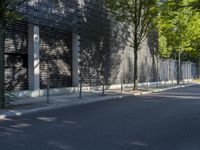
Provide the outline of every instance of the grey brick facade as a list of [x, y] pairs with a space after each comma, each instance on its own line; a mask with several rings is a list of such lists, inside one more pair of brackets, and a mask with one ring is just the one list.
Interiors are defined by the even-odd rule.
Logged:
[[[6, 60], [10, 63], [9, 60], [16, 55], [14, 64], [19, 64], [19, 66], [14, 65], [6, 66], [6, 84], [7, 90], [28, 90], [28, 80], [27, 51], [28, 45], [27, 41], [28, 33], [28, 24], [39, 25], [40, 33], [40, 88], [46, 88], [49, 82], [51, 88], [70, 87], [72, 86], [72, 58], [72, 34], [75, 33], [80, 36], [80, 61], [79, 63], [84, 84], [91, 85], [101, 85], [104, 77], [106, 84], [119, 84], [123, 73], [124, 83], [132, 83], [133, 79], [133, 67], [134, 57], [133, 50], [129, 45], [128, 40], [131, 36], [127, 29], [127, 26], [120, 24], [109, 17], [105, 7], [105, 3], [100, 0], [61, 0], [58, 5], [54, 4], [52, 0], [30, 0], [22, 5], [19, 9], [23, 16], [23, 20], [19, 23], [17, 23], [8, 29], [6, 45]], [[157, 45], [157, 36], [155, 33], [149, 34], [147, 40], [142, 44], [139, 54], [139, 78], [140, 82], [146, 81], [148, 76], [150, 81], [155, 81], [157, 76], [156, 65], [157, 61], [156, 57]], [[14, 28], [16, 32], [13, 32]]]

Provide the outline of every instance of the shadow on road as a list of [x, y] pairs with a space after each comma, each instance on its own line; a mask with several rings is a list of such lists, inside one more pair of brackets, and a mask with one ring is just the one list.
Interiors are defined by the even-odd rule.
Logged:
[[200, 146], [200, 105], [199, 92], [200, 87], [198, 84], [197, 86], [187, 87], [156, 94], [143, 96], [132, 96], [122, 99], [111, 100], [84, 105], [70, 107], [52, 111], [48, 111], [38, 114], [27, 115], [20, 118], [14, 118], [3, 121], [0, 122], [0, 149], [5, 150], [11, 150], [15, 149], [24, 150], [45, 150], [43, 149], [54, 150], [173, 150], [197, 150]]

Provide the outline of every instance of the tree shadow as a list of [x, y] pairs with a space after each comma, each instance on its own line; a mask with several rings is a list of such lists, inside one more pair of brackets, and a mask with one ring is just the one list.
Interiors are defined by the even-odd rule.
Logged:
[[77, 20], [79, 20], [78, 1], [67, 1], [59, 0], [57, 4], [53, 1], [27, 1], [20, 6], [18, 10], [20, 11], [23, 16], [23, 20], [29, 23], [40, 26], [40, 85], [41, 89], [47, 88], [48, 84], [50, 88], [71, 87], [72, 85], [72, 32], [78, 33], [78, 25]]
[[129, 35], [125, 26], [116, 22], [113, 18], [110, 17], [106, 9], [105, 3], [102, 1], [92, 1], [88, 2], [86, 0], [80, 8], [81, 13], [82, 11], [80, 22], [80, 32], [81, 42], [80, 46], [81, 50], [80, 54], [81, 56], [81, 61], [80, 63], [83, 83], [90, 86], [106, 84], [107, 85], [116, 83], [120, 83], [121, 76], [122, 72], [122, 66], [123, 54]]
[[[131, 48], [129, 41], [132, 38], [129, 30], [129, 26], [125, 24], [117, 22], [113, 17], [108, 14], [104, 1], [91, 0], [87, 1], [86, 0], [80, 1], [69, 1], [59, 0], [58, 4], [53, 3], [53, 1], [28, 1], [21, 6], [19, 10], [23, 15], [24, 21], [41, 26], [43, 36], [42, 41], [47, 45], [41, 48], [45, 50], [41, 52], [43, 58], [41, 58], [41, 87], [46, 89], [48, 80], [52, 82], [51, 87], [62, 87], [71, 86], [72, 74], [71, 67], [71, 51], [66, 52], [66, 46], [70, 51], [71, 47], [70, 43], [71, 41], [71, 34], [76, 33], [80, 35], [80, 49], [81, 62], [80, 60], [81, 76], [82, 82], [87, 85], [120, 84], [122, 79], [124, 83], [132, 83], [133, 79], [134, 59], [133, 48]], [[138, 55], [140, 55], [139, 69], [140, 82], [148, 81], [162, 80], [162, 78], [157, 77], [158, 71], [157, 65], [158, 47], [158, 35], [156, 31], [151, 31], [147, 36], [147, 38]], [[47, 75], [47, 65], [49, 61], [50, 67], [50, 75]], [[59, 47], [63, 47], [63, 53], [58, 52]], [[59, 37], [52, 35], [56, 33], [61, 37]], [[61, 68], [65, 68], [63, 74]], [[56, 56], [53, 52], [58, 53]], [[60, 57], [60, 59], [56, 58], [54, 57]]]
[[[176, 92], [172, 90], [162, 94], [162, 93], [152, 95], [129, 97], [124, 99], [112, 100], [101, 102], [64, 108], [58, 110], [50, 111], [28, 115], [18, 118], [14, 118], [0, 122], [0, 148], [5, 150], [10, 149], [47, 149], [70, 150], [84, 150], [93, 149], [102, 150], [100, 149], [108, 150], [113, 149], [118, 150], [123, 149], [130, 150], [134, 149], [143, 150], [154, 150], [156, 148], [164, 150], [175, 149], [179, 146], [183, 146], [184, 143], [191, 147], [199, 146], [198, 138], [199, 134], [198, 125], [200, 121], [199, 113], [199, 108], [200, 104], [197, 98], [199, 86], [196, 86], [185, 89], [177, 89]], [[197, 93], [190, 99], [182, 99], [181, 97], [184, 92], [186, 96], [190, 93]], [[188, 138], [188, 131], [191, 134]], [[166, 96], [171, 96], [170, 98]]]
[[151, 62], [149, 62], [151, 65], [151, 70], [150, 68], [151, 72], [150, 81], [153, 81], [154, 82], [158, 80], [157, 77], [158, 79], [158, 74], [157, 76], [158, 72], [157, 63], [158, 59], [157, 59], [159, 56], [158, 41], [158, 32], [155, 30], [150, 31], [147, 35], [147, 44], [149, 48], [149, 50], [151, 57], [150, 55], [151, 59]]
[[72, 34], [67, 32], [62, 32], [64, 31], [45, 27], [41, 27], [40, 30], [40, 82], [40, 87], [43, 88], [47, 88], [47, 84], [51, 88], [67, 87], [71, 87], [72, 85]]
[[7, 31], [5, 45], [5, 86], [7, 91], [20, 90], [24, 90], [28, 89], [28, 57], [28, 27], [27, 23], [23, 22], [14, 22], [16, 23], [8, 24], [7, 27]]

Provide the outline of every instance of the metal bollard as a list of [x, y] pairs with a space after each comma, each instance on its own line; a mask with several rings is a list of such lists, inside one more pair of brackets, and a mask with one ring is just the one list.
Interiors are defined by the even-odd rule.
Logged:
[[106, 95], [105, 94], [105, 85], [103, 81], [102, 90], [102, 96]]
[[79, 99], [83, 98], [82, 97], [82, 82], [81, 80], [80, 84], [79, 88], [80, 86], [79, 91]]
[[165, 79], [165, 87], [167, 87], [167, 79]]
[[148, 92], [150, 88], [149, 85], [149, 80], [147, 78], [147, 90]]
[[123, 94], [123, 75], [121, 78], [121, 94]]
[[49, 83], [47, 86], [47, 102], [48, 104], [50, 99], [49, 96]]

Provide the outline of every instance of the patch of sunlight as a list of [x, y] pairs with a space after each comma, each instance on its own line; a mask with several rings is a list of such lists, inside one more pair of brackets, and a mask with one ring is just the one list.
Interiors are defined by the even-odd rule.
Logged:
[[199, 99], [199, 97], [195, 96], [176, 96], [178, 95], [174, 96], [166, 95], [162, 95], [157, 97], [161, 97], [171, 98], [184, 99]]
[[13, 111], [9, 111], [9, 113], [14, 113], [15, 115], [20, 116], [22, 115], [22, 112], [15, 111], [11, 110]]
[[64, 144], [64, 143], [59, 142], [55, 141], [50, 141], [48, 144], [56, 148], [56, 149], [69, 150], [74, 150], [73, 146]]
[[5, 117], [7, 116], [4, 115], [0, 115], [0, 121], [11, 121], [13, 120]]
[[7, 112], [5, 112], [9, 115], [7, 116], [6, 114], [0, 115], [0, 120], [8, 120], [9, 122], [10, 119], [6, 118], [11, 115], [11, 117], [14, 113], [16, 116], [21, 116], [22, 114], [22, 112], [14, 111], [15, 110], [11, 110]]
[[0, 120], [5, 120], [6, 118], [6, 116], [4, 115], [0, 115]]
[[17, 123], [19, 124], [13, 125], [10, 127], [17, 128], [26, 128], [32, 126], [30, 124], [24, 123]]
[[77, 124], [77, 122], [73, 121], [63, 120], [62, 123], [67, 124]]
[[143, 142], [137, 141], [135, 141], [130, 144], [136, 146], [141, 146], [145, 147], [149, 145]]
[[37, 119], [42, 121], [51, 122], [55, 121], [57, 118], [55, 117], [37, 117]]

